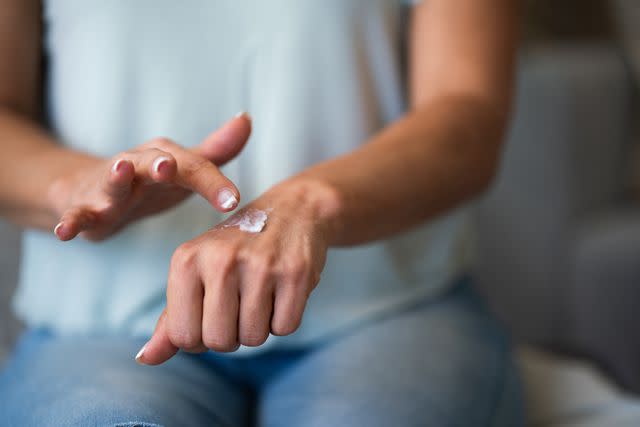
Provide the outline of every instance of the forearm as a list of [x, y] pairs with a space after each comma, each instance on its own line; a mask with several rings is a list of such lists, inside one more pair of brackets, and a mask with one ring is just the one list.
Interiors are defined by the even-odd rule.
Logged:
[[462, 96], [452, 96], [439, 98], [412, 112], [377, 135], [359, 149], [347, 155], [316, 165], [293, 179], [328, 184], [318, 197], [319, 215], [328, 225], [330, 244], [338, 246], [359, 244], [390, 236], [444, 213], [478, 195], [487, 187], [495, 173], [506, 119], [505, 114], [478, 99]]
[[5, 160], [0, 170], [0, 215], [22, 226], [50, 229], [55, 225], [57, 218], [52, 208], [50, 189], [52, 183], [64, 173], [94, 160], [90, 156], [66, 149], [55, 143], [54, 139], [49, 135], [32, 120], [7, 108], [0, 108], [0, 146], [2, 146]]

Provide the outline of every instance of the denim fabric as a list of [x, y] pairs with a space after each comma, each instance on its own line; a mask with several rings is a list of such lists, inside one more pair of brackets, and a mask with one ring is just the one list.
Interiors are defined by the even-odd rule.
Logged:
[[517, 374], [512, 363], [509, 341], [467, 283], [444, 296], [342, 332], [313, 347], [299, 350], [276, 350], [245, 357], [209, 353], [202, 355], [181, 353], [160, 367], [139, 366], [132, 359], [144, 340], [109, 337], [58, 337], [44, 331], [30, 331], [24, 335], [0, 378], [0, 426], [270, 426], [274, 427], [407, 426], [474, 426], [516, 427], [522, 424], [521, 393]]

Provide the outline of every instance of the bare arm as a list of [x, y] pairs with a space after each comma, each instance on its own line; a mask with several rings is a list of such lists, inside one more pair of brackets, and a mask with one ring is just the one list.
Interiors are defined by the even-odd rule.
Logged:
[[508, 122], [512, 89], [516, 36], [516, 2], [512, 0], [430, 0], [414, 7], [410, 37], [410, 112], [401, 120], [387, 128], [358, 150], [347, 155], [318, 165], [300, 175], [327, 184], [334, 191], [322, 191], [317, 200], [332, 224], [331, 245], [351, 245], [389, 236], [442, 213], [476, 196], [488, 186], [496, 170], [504, 132]]
[[269, 334], [286, 335], [293, 333], [300, 324], [307, 300], [319, 281], [329, 246], [358, 244], [392, 235], [444, 212], [479, 194], [489, 183], [495, 171], [500, 148], [509, 113], [515, 45], [515, 17], [513, 0], [429, 0], [414, 9], [411, 37], [411, 111], [404, 118], [393, 124], [352, 153], [317, 165], [274, 187], [247, 207], [269, 211], [268, 224], [263, 232], [254, 237], [233, 227], [219, 226], [179, 247], [172, 258], [167, 289], [167, 306], [151, 339], [136, 356], [138, 362], [152, 365], [163, 363], [181, 349], [192, 351], [234, 351], [240, 345], [255, 346], [263, 344]]
[[0, 144], [3, 150], [4, 161], [0, 171], [0, 213], [21, 225], [45, 228], [53, 227], [56, 219], [47, 197], [48, 184], [66, 169], [87, 161], [87, 156], [65, 150], [56, 145], [53, 140], [36, 122], [40, 112], [41, 23], [40, 0], [0, 0]]
[[165, 138], [157, 138], [107, 160], [69, 149], [59, 144], [38, 124], [40, 109], [40, 74], [42, 50], [41, 4], [39, 0], [0, 0], [0, 143], [4, 155], [0, 175], [0, 214], [23, 226], [53, 230], [61, 240], [70, 240], [80, 233], [89, 240], [101, 240], [120, 230], [130, 222], [172, 207], [183, 200], [194, 191], [206, 198], [216, 209], [224, 212], [235, 209], [239, 200], [238, 190], [215, 166], [226, 162], [239, 153], [250, 135], [251, 125], [248, 115], [240, 115], [227, 123], [222, 132], [214, 132], [200, 145], [188, 150]]

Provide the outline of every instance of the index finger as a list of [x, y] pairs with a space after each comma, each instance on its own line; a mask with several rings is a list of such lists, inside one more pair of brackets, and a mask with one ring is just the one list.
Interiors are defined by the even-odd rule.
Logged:
[[214, 207], [222, 212], [227, 212], [236, 208], [240, 200], [239, 192], [235, 185], [226, 177], [222, 173], [215, 165], [206, 159], [178, 145], [175, 145], [169, 150], [176, 160], [177, 165], [177, 169], [174, 181], [177, 185], [188, 189], [199, 194], [203, 197]]

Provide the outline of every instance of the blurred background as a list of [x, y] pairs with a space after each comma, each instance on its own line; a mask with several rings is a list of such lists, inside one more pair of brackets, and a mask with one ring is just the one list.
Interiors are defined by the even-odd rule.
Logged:
[[[482, 292], [513, 333], [526, 385], [529, 425], [543, 427], [640, 426], [640, 310], [636, 309], [640, 302], [640, 112], [637, 103], [637, 89], [640, 82], [640, 0], [523, 0], [523, 27], [514, 118], [499, 175], [492, 190], [478, 203], [476, 216], [478, 261], [474, 272]], [[16, 283], [20, 249], [19, 231], [0, 221], [0, 362], [5, 358], [21, 327], [11, 314], [9, 300]]]

